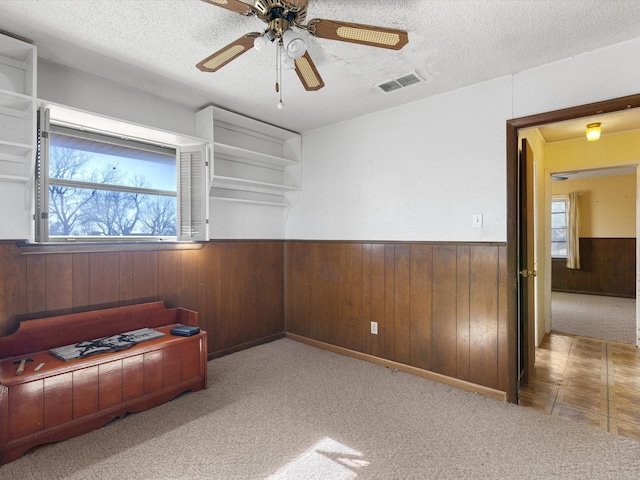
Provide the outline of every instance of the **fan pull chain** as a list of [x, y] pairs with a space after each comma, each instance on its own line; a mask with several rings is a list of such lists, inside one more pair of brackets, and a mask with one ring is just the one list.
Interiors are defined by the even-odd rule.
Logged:
[[283, 109], [284, 105], [282, 99], [282, 52], [283, 47], [281, 39], [279, 40], [276, 50], [276, 67], [277, 71], [276, 74], [276, 90], [279, 94], [279, 102], [277, 105], [278, 109]]

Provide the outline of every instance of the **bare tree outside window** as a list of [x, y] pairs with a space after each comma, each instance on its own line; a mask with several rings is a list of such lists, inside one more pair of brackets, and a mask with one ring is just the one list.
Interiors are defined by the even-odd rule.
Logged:
[[[72, 235], [78, 233], [80, 226], [83, 222], [82, 217], [84, 213], [83, 207], [91, 200], [95, 193], [77, 188], [63, 185], [49, 185], [49, 203], [50, 235]], [[50, 176], [55, 179], [70, 180], [76, 177], [89, 160], [89, 155], [83, 152], [66, 148], [52, 148], [50, 152]]]
[[[131, 148], [116, 149], [120, 156], [112, 155], [114, 148], [83, 140], [79, 142], [62, 135], [52, 134], [49, 159], [49, 236], [89, 236], [93, 237], [176, 236], [175, 155], [142, 153], [131, 153]], [[166, 186], [167, 181], [171, 189], [159, 188]], [[132, 156], [122, 156], [123, 152]], [[173, 178], [167, 179], [170, 174]]]

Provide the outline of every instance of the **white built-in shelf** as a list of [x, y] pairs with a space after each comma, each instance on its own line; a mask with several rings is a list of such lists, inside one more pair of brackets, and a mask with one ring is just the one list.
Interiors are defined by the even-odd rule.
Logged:
[[35, 145], [0, 140], [0, 160], [19, 163], [24, 163], [25, 157], [29, 155], [33, 152]]
[[217, 158], [219, 156], [237, 162], [252, 164], [267, 167], [275, 166], [283, 169], [287, 167], [298, 165], [298, 161], [246, 149], [230, 145], [214, 142], [214, 153]]
[[236, 198], [224, 197], [220, 196], [216, 196], [212, 198], [217, 201], [229, 202], [238, 203], [258, 205], [278, 207], [288, 207], [292, 205], [288, 202], [283, 200], [282, 202], [269, 201], [255, 200]]
[[33, 98], [20, 93], [0, 89], [0, 114], [9, 115], [20, 118], [25, 118], [33, 103]]
[[6, 175], [0, 174], [0, 181], [10, 182], [15, 183], [27, 183], [29, 180], [29, 178], [24, 176]]
[[198, 135], [210, 139], [213, 151], [210, 198], [226, 202], [289, 208], [300, 190], [301, 174], [301, 137], [299, 133], [288, 130], [210, 105], [196, 114], [196, 128]]
[[259, 193], [275, 195], [284, 195], [286, 192], [297, 191], [299, 188], [286, 185], [261, 182], [243, 178], [239, 178], [220, 176], [214, 176], [212, 184], [212, 187], [234, 190], [238, 190]]
[[[6, 65], [6, 66], [21, 70], [27, 70], [27, 64], [25, 60], [18, 59], [10, 57], [0, 54], [0, 64]], [[20, 52], [17, 53], [20, 54]]]
[[299, 133], [288, 130], [254, 119], [229, 111], [219, 108], [213, 107], [214, 113], [214, 121], [218, 124], [225, 124], [232, 126], [240, 127], [248, 131], [261, 134], [269, 137], [278, 138], [284, 141], [299, 138]]
[[32, 180], [35, 153], [37, 145], [36, 140], [36, 50], [35, 46], [15, 38], [0, 34], [0, 182], [27, 183]]

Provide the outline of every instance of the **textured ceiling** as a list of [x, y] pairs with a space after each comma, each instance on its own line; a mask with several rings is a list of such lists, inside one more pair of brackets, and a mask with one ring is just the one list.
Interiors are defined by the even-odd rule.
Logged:
[[[285, 109], [278, 110], [275, 90], [275, 54], [272, 49], [260, 52], [253, 49], [216, 73], [203, 73], [195, 68], [196, 63], [246, 33], [263, 30], [264, 23], [197, 0], [0, 0], [0, 29], [32, 40], [38, 47], [40, 57], [72, 68], [134, 86], [196, 108], [211, 103], [297, 131], [304, 131], [441, 93], [638, 37], [640, 16], [640, 1], [492, 0], [477, 1], [407, 0], [310, 0], [308, 18], [322, 18], [407, 29], [410, 43], [402, 50], [393, 51], [317, 38], [300, 32], [327, 87], [317, 92], [305, 92], [293, 71], [285, 72], [283, 87]], [[380, 93], [374, 85], [412, 71], [418, 72], [427, 82], [386, 94]]]
[[547, 143], [582, 138], [586, 138], [586, 126], [591, 123], [601, 122], [601, 135], [606, 135], [619, 132], [636, 130], [640, 129], [640, 109], [631, 109], [624, 111], [599, 115], [547, 125], [539, 127], [540, 132]]

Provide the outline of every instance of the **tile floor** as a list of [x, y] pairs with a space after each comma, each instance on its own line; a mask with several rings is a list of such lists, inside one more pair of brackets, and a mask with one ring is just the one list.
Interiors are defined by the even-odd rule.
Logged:
[[536, 361], [533, 374], [528, 385], [520, 389], [520, 405], [535, 409], [546, 414], [640, 441], [640, 350], [634, 346], [560, 334], [548, 334], [536, 351]]

